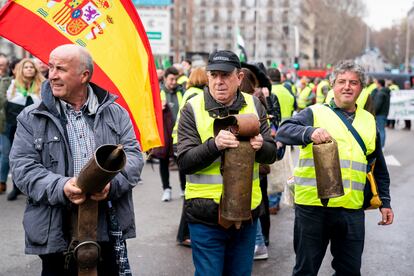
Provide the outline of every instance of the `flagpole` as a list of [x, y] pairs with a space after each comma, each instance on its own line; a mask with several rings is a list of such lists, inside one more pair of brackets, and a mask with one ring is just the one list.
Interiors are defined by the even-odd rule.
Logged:
[[238, 42], [239, 26], [239, 22], [238, 17], [240, 14], [240, 5], [236, 5], [236, 13], [234, 25], [235, 25], [234, 34], [234, 43], [233, 45], [235, 53], [238, 53]]
[[259, 1], [257, 0], [255, 0], [255, 47], [254, 60], [257, 62], [259, 59], [259, 13], [258, 6]]

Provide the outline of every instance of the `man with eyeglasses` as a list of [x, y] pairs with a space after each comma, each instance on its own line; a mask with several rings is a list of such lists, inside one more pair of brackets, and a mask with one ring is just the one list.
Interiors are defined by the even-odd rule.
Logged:
[[[239, 58], [232, 51], [215, 51], [210, 55], [208, 65], [206, 69], [208, 74], [208, 86], [203, 93], [191, 98], [182, 109], [178, 126], [178, 166], [187, 176], [185, 195], [185, 211], [189, 224], [192, 252], [195, 269], [195, 275], [250, 275], [252, 270], [257, 221], [260, 214], [261, 193], [258, 179], [253, 179], [252, 184], [251, 210], [252, 220], [243, 221], [238, 230], [233, 224], [230, 228], [225, 228], [219, 225], [219, 204], [221, 199], [223, 183], [220, 171], [221, 157], [226, 149], [239, 147], [239, 141], [230, 131], [222, 130], [215, 136], [213, 132], [213, 123], [215, 118], [236, 114], [256, 113], [259, 118], [266, 118], [266, 112], [263, 106], [257, 98], [240, 91], [239, 86], [244, 75], [241, 69]], [[267, 121], [263, 119], [260, 124], [260, 134], [250, 139], [250, 144], [255, 151], [255, 162], [268, 164], [274, 162], [276, 158], [276, 145], [272, 139]]]
[[[305, 109], [292, 118], [284, 122], [279, 129], [276, 139], [281, 142], [288, 145], [302, 145], [299, 157], [299, 164], [294, 170], [295, 182], [295, 205], [294, 248], [296, 255], [296, 263], [293, 270], [293, 275], [317, 275], [329, 242], [333, 257], [332, 266], [337, 275], [360, 275], [361, 260], [364, 244], [364, 190], [370, 186], [366, 181], [366, 174], [370, 165], [376, 160], [374, 173], [382, 203], [380, 208], [381, 218], [379, 225], [388, 225], [392, 223], [394, 215], [390, 203], [389, 185], [390, 179], [382, 151], [379, 136], [376, 129], [375, 118], [368, 112], [356, 104], [357, 99], [362, 90], [365, 77], [363, 68], [352, 61], [340, 61], [331, 75], [331, 83], [334, 93], [334, 97], [329, 104], [318, 104]], [[337, 142], [342, 175], [343, 186], [345, 195], [330, 199], [324, 207], [317, 195], [315, 167], [313, 157], [312, 144], [319, 144], [328, 142], [334, 138]]]

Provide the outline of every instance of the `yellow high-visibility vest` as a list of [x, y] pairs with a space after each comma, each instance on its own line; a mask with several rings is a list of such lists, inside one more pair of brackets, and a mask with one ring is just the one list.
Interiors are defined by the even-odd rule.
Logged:
[[325, 101], [326, 104], [329, 104], [334, 97], [334, 90], [332, 89], [328, 91]]
[[178, 137], [177, 136], [178, 124], [180, 116], [180, 111], [188, 100], [190, 98], [195, 96], [196, 95], [204, 93], [202, 92], [204, 91], [200, 88], [194, 87], [189, 87], [191, 88], [187, 89], [181, 101], [179, 109], [177, 116], [177, 120], [176, 121], [172, 132], [173, 144], [176, 144], [177, 142]]
[[330, 87], [330, 85], [328, 81], [327, 80], [323, 80], [318, 84], [316, 92], [316, 103], [324, 103], [326, 97], [325, 96], [323, 93], [323, 87], [327, 86]]
[[[182, 101], [183, 97], [182, 93], [181, 91], [177, 91], [177, 93], [176, 93], [179, 106], [181, 106]], [[166, 93], [162, 88], [160, 92], [160, 97], [161, 101], [166, 101], [166, 95], [167, 91]]]
[[279, 102], [282, 120], [283, 121], [290, 118], [291, 117], [294, 110], [294, 96], [290, 93], [288, 89], [286, 88], [281, 84], [274, 84], [276, 85], [272, 85], [272, 90], [271, 92], [277, 96]]
[[392, 91], [400, 90], [398, 85], [394, 84], [393, 84], [389, 86], [389, 89]]
[[[213, 199], [218, 205], [222, 194], [223, 179], [220, 172], [221, 158], [219, 158], [207, 167], [195, 173], [186, 176], [186, 183], [185, 198], [186, 200], [194, 198], [204, 198]], [[193, 110], [197, 128], [199, 134], [202, 142], [204, 142], [214, 136], [213, 125], [215, 118], [210, 117], [209, 113], [205, 109], [204, 98], [204, 94], [200, 94], [190, 99], [187, 103], [191, 104]], [[262, 199], [259, 181], [259, 163], [254, 162], [251, 208], [252, 210], [258, 207]], [[239, 114], [246, 114], [253, 113], [257, 115], [257, 111], [255, 107], [253, 98], [251, 95], [241, 92], [247, 104], [240, 110]]]
[[309, 85], [308, 85], [300, 91], [297, 103], [298, 104], [298, 108], [303, 109], [310, 105], [311, 105], [310, 94], [311, 96], [312, 91], [312, 87]]
[[[320, 127], [326, 129], [330, 134], [338, 143], [338, 147], [341, 171], [345, 194], [343, 196], [329, 199], [328, 207], [342, 207], [350, 209], [358, 209], [362, 208], [364, 197], [364, 190], [367, 172], [367, 162], [365, 154], [352, 134], [340, 118], [326, 105], [311, 105], [314, 119], [314, 127]], [[316, 179], [312, 147], [312, 142], [300, 150], [298, 166], [294, 169], [295, 185], [295, 203], [303, 205], [322, 206], [321, 202], [317, 194]], [[376, 126], [374, 116], [361, 107], [357, 107], [354, 120], [352, 126], [357, 130], [365, 144], [367, 151], [367, 155], [371, 153], [375, 150], [376, 133]]]
[[187, 82], [189, 78], [185, 75], [180, 75], [182, 76], [178, 77], [177, 82], [177, 84], [181, 85], [186, 82]]

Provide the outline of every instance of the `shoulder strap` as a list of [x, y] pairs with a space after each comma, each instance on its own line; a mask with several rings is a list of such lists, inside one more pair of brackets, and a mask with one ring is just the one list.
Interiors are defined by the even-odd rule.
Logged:
[[347, 127], [348, 129], [352, 134], [360, 146], [366, 156], [367, 150], [367, 149], [364, 142], [359, 134], [349, 121], [345, 118], [344, 114], [337, 109], [332, 108], [329, 104], [328, 106], [343, 122]]

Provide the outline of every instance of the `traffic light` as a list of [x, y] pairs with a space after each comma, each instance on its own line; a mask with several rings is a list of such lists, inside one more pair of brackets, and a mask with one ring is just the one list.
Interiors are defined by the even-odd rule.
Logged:
[[299, 70], [300, 69], [299, 58], [300, 57], [294, 57], [294, 61], [293, 65], [294, 69]]

